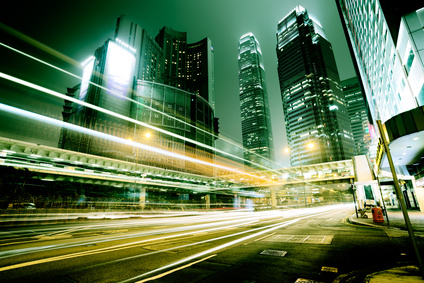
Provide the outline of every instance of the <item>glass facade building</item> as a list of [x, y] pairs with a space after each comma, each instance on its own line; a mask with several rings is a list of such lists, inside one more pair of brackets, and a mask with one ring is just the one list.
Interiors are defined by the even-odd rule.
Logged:
[[370, 0], [359, 1], [347, 0], [338, 0], [338, 4], [341, 16], [363, 85], [373, 120], [382, 120], [383, 123], [392, 117], [401, 113], [415, 108], [424, 105], [424, 34], [423, 28], [424, 22], [424, 9], [420, 9], [424, 4], [413, 1], [407, 1], [401, 5], [397, 3], [392, 4], [386, 1]]
[[[95, 55], [85, 62], [82, 83], [68, 90], [67, 95], [99, 107], [94, 109], [66, 101], [64, 107], [63, 118], [67, 122], [117, 137], [138, 142], [148, 142], [156, 147], [192, 156], [212, 160], [212, 151], [218, 131], [218, 121], [214, 113], [215, 100], [213, 57], [213, 49], [210, 39], [206, 38], [198, 42], [186, 45], [186, 32], [178, 32], [166, 27], [161, 29], [155, 39], [137, 24], [122, 15], [117, 22], [114, 39], [107, 40], [104, 46], [96, 50]], [[154, 158], [146, 152], [149, 157], [134, 153], [132, 148], [115, 141], [102, 139], [63, 129], [60, 137], [59, 146], [62, 148], [119, 159], [135, 159], [148, 165], [184, 170], [198, 170], [197, 166], [182, 165], [172, 158], [167, 161], [160, 157]], [[148, 140], [144, 136], [147, 130], [151, 136]], [[135, 119], [145, 126], [129, 121]], [[158, 132], [147, 125], [158, 128]]]
[[[298, 6], [279, 22], [277, 30], [277, 45], [278, 71], [288, 143], [290, 148], [290, 162], [292, 166], [319, 163], [349, 159], [356, 154], [351, 126], [335, 60], [331, 44], [327, 39], [321, 26], [317, 20], [302, 7]], [[313, 144], [313, 148], [309, 148], [307, 144]]]
[[244, 150], [244, 158], [252, 162], [269, 167], [274, 154], [273, 149], [273, 141], [269, 107], [267, 90], [266, 88], [265, 73], [260, 45], [256, 38], [252, 33], [244, 34], [240, 39], [238, 47], [239, 86], [239, 90], [242, 130], [242, 137]]
[[[401, 3], [388, 1], [370, 0], [357, 1], [349, 0], [336, 0], [340, 16], [346, 35], [353, 59], [364, 90], [374, 125], [377, 120], [381, 120], [389, 146], [392, 159], [402, 185], [402, 191], [406, 206], [409, 209], [423, 208], [424, 203], [424, 127], [424, 4], [419, 1], [406, 0]], [[394, 194], [394, 186], [393, 179], [389, 177], [386, 181], [382, 182], [385, 178], [381, 172], [390, 170], [387, 156], [382, 149], [382, 144], [378, 143], [374, 161], [376, 171], [381, 173], [379, 177], [382, 197], [387, 197]]]
[[[406, 174], [410, 173], [417, 177], [424, 177], [424, 159], [422, 155], [424, 151], [424, 144], [420, 140], [424, 139], [424, 125], [420, 122], [424, 104], [424, 29], [424, 4], [416, 1], [405, 1], [402, 5], [385, 1], [371, 0], [357, 1], [343, 0], [336, 1], [354, 61], [363, 86], [374, 125], [377, 120], [381, 120], [388, 132], [401, 133], [390, 135], [389, 139], [392, 157], [396, 166]], [[387, 162], [382, 161], [381, 168], [388, 168]]]
[[350, 119], [355, 142], [356, 151], [358, 155], [367, 155], [371, 141], [370, 124], [367, 113], [367, 107], [361, 87], [359, 80], [356, 76], [352, 78], [341, 81], [342, 86], [347, 105], [348, 112]]

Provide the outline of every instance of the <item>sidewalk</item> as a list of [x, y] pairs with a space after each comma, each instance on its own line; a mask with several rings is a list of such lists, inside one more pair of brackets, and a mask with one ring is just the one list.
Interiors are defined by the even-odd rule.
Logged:
[[[401, 210], [387, 210], [387, 216], [384, 216], [384, 223], [374, 223], [371, 212], [366, 213], [369, 218], [360, 218], [360, 213], [358, 212], [358, 219], [355, 213], [348, 219], [351, 223], [370, 226], [375, 227], [381, 227], [394, 228], [403, 230], [407, 231], [405, 221]], [[408, 214], [414, 231], [418, 234], [424, 233], [424, 212], [418, 211], [410, 211], [409, 209]], [[388, 221], [386, 220], [388, 215]]]
[[[360, 218], [360, 213], [358, 213], [358, 219], [356, 213], [349, 217], [348, 222], [358, 225], [362, 225], [384, 229], [389, 237], [409, 237], [409, 234], [407, 230], [403, 214], [401, 210], [388, 210], [383, 223], [375, 223], [371, 212], [367, 213], [368, 218]], [[424, 282], [424, 280], [421, 276], [417, 266], [403, 266], [381, 271], [371, 274], [366, 277], [364, 282], [370, 283], [397, 282], [413, 283]], [[417, 237], [424, 237], [424, 212], [416, 211], [408, 211], [408, 213], [414, 234]]]

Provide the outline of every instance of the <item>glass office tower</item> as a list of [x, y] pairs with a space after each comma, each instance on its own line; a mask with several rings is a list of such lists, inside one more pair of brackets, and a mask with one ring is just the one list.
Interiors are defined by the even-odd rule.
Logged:
[[240, 39], [238, 47], [239, 85], [240, 106], [241, 112], [242, 133], [243, 147], [245, 148], [244, 157], [245, 159], [258, 164], [266, 166], [270, 166], [269, 160], [273, 158], [273, 143], [268, 98], [265, 80], [265, 72], [263, 64], [261, 48], [258, 41], [252, 33], [244, 34]]
[[346, 101], [351, 124], [355, 142], [356, 151], [358, 155], [366, 155], [368, 151], [371, 142], [370, 125], [367, 113], [367, 108], [363, 93], [360, 85], [359, 80], [356, 76], [352, 78], [341, 81], [341, 83]]
[[290, 162], [292, 166], [326, 162], [350, 159], [355, 153], [354, 140], [349, 119], [344, 96], [340, 84], [340, 80], [331, 44], [327, 39], [321, 26], [303, 7], [298, 6], [279, 22], [277, 32], [277, 47], [278, 71], [288, 143], [290, 148]]

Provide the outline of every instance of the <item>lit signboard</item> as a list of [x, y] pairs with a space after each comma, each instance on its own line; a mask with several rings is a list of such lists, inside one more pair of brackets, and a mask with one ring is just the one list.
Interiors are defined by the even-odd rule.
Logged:
[[[92, 73], [95, 59], [94, 56], [92, 56], [83, 64], [84, 68], [83, 73], [80, 90], [79, 100], [84, 101], [86, 100], [86, 98], [90, 81], [90, 80]], [[80, 105], [79, 107], [81, 108], [82, 106]]]
[[105, 69], [105, 75], [106, 81], [107, 93], [117, 97], [126, 97], [128, 93], [129, 87], [131, 86], [132, 82], [135, 64], [135, 55], [127, 49], [123, 47], [112, 41], [109, 41], [107, 52], [106, 64]]

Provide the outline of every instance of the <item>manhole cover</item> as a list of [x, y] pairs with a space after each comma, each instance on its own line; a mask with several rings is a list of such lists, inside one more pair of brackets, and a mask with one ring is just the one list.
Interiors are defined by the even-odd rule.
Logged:
[[276, 234], [278, 235], [274, 235], [262, 240], [262, 241], [277, 242], [299, 243], [316, 244], [324, 244], [328, 245], [331, 244], [332, 240], [335, 237], [332, 235], [282, 235]]
[[276, 250], [267, 249], [263, 251], [259, 254], [266, 255], [268, 255], [282, 257], [287, 253], [287, 251], [277, 250]]
[[338, 269], [334, 267], [330, 267], [322, 266], [321, 272], [322, 271], [337, 273], [338, 271]]
[[67, 277], [59, 276], [46, 281], [46, 282], [51, 283], [76, 283], [79, 282], [75, 280]]
[[298, 278], [295, 282], [296, 283], [325, 283], [321, 281], [317, 281], [310, 279]]

